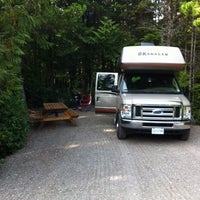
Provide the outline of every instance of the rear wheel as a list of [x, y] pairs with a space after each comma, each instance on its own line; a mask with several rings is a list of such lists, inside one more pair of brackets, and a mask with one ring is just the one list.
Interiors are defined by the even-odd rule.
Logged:
[[185, 130], [184, 133], [181, 134], [179, 138], [181, 139], [179, 140], [184, 140], [185, 141], [189, 139], [190, 134], [190, 130]]
[[127, 138], [127, 134], [126, 129], [121, 126], [121, 123], [119, 118], [118, 117], [116, 125], [117, 127], [117, 135], [118, 139], [126, 139]]

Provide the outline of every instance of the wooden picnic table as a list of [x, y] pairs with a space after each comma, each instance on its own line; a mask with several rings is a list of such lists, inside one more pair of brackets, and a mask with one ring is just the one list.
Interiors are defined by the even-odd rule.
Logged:
[[[76, 118], [79, 116], [77, 112], [76, 112], [70, 108], [67, 107], [64, 103], [60, 102], [56, 102], [54, 103], [43, 103], [44, 109], [45, 110], [41, 113], [42, 112], [33, 112], [35, 111], [30, 112], [30, 118], [34, 119], [33, 120], [33, 121], [42, 122], [57, 121], [68, 120], [74, 125], [76, 125], [75, 117]], [[54, 115], [52, 117], [52, 114], [56, 114]]]

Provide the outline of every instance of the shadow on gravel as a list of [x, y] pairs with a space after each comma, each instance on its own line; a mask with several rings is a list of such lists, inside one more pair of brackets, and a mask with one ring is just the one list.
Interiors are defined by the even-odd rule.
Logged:
[[180, 140], [178, 136], [176, 135], [153, 135], [140, 132], [136, 133], [131, 133], [131, 130], [128, 131], [128, 136], [126, 140], [128, 140], [132, 142], [134, 141], [135, 142], [139, 143], [139, 142], [144, 144], [145, 143], [171, 143], [169, 144], [174, 143], [172, 144], [177, 143], [184, 143], [188, 141], [184, 141]]
[[178, 142], [182, 141], [178, 139], [177, 136], [165, 135], [160, 136], [158, 135], [142, 134], [130, 134], [127, 139], [128, 140], [135, 140], [139, 141], [152, 142], [165, 142], [163, 143], [170, 142]]

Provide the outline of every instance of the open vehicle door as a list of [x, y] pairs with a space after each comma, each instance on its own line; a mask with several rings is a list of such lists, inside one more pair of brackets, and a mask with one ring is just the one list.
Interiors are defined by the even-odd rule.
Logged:
[[96, 76], [95, 93], [95, 112], [112, 112], [110, 113], [116, 112], [116, 104], [117, 94], [114, 92], [112, 92], [112, 87], [115, 85], [117, 85], [118, 73], [104, 72], [97, 72]]

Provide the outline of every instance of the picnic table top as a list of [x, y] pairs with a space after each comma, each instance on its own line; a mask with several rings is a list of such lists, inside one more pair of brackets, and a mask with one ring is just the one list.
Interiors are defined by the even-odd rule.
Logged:
[[47, 111], [64, 111], [68, 109], [68, 108], [64, 103], [60, 102], [55, 102], [57, 103], [43, 103], [44, 109]]

